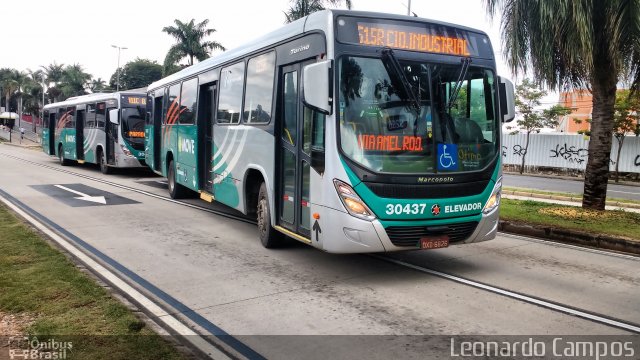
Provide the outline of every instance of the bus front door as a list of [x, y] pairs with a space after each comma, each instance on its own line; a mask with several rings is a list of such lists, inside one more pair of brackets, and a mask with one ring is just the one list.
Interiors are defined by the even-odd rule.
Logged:
[[204, 145], [198, 147], [199, 154], [198, 157], [200, 187], [205, 191], [211, 194], [214, 194], [214, 187], [213, 164], [214, 158], [213, 131], [213, 123], [215, 107], [216, 91], [216, 83], [208, 83], [200, 86], [200, 91], [198, 115], [198, 132], [199, 136], [198, 143]]
[[117, 130], [119, 125], [111, 123], [110, 118], [110, 112], [111, 108], [107, 108], [106, 112], [105, 131], [106, 135], [105, 137], [106, 147], [107, 163], [111, 165], [115, 164], [115, 148], [117, 140], [118, 132]]
[[279, 169], [279, 177], [276, 181], [276, 200], [279, 225], [297, 234], [310, 239], [310, 215], [309, 198], [310, 176], [310, 142], [311, 138], [310, 129], [311, 112], [302, 105], [300, 86], [301, 64], [295, 64], [281, 67], [279, 83], [280, 121], [278, 138], [280, 143], [278, 165]]

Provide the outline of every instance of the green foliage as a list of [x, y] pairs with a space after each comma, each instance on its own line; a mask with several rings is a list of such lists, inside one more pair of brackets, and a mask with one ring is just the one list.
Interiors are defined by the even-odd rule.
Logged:
[[538, 202], [503, 199], [500, 208], [500, 216], [502, 220], [519, 222], [592, 233], [623, 237], [640, 241], [640, 214], [632, 212], [616, 211], [599, 211], [587, 210], [573, 206], [560, 206], [556, 204]]
[[[163, 66], [157, 63], [157, 62], [146, 59], [135, 58], [137, 59], [128, 63], [120, 70], [120, 90], [124, 90], [140, 88], [148, 86], [149, 84], [162, 78], [163, 74]], [[110, 83], [110, 88], [116, 88], [116, 81], [117, 71], [111, 76]]]
[[[296, 20], [304, 17], [309, 15], [314, 12], [324, 10], [326, 5], [331, 6], [337, 6], [342, 4], [343, 0], [290, 0], [291, 5], [290, 8], [284, 12], [285, 18], [285, 23], [290, 23]], [[345, 0], [346, 8], [351, 10], [352, 4], [351, 0]]]
[[90, 74], [86, 73], [80, 64], [72, 64], [74, 65], [69, 65], [64, 68], [61, 80], [60, 87], [62, 94], [62, 98], [63, 100], [73, 96], [85, 95], [92, 77]]
[[628, 134], [633, 132], [636, 136], [640, 135], [640, 93], [627, 90], [622, 90], [617, 92], [615, 105], [614, 106], [614, 124], [613, 128], [614, 136], [619, 140]]
[[524, 79], [522, 83], [516, 86], [516, 107], [522, 118], [516, 122], [521, 127], [525, 129], [527, 133], [537, 131], [545, 127], [554, 127], [558, 125], [558, 118], [569, 114], [571, 109], [559, 105], [555, 105], [550, 108], [542, 110], [537, 109], [541, 104], [541, 99], [548, 93], [541, 89], [528, 79]]
[[186, 23], [184, 23], [175, 18], [174, 22], [176, 26], [167, 26], [161, 30], [176, 39], [176, 43], [170, 48], [165, 57], [164, 66], [164, 76], [169, 75], [171, 71], [176, 70], [176, 66], [180, 61], [186, 57], [189, 66], [194, 64], [194, 58], [200, 61], [204, 60], [209, 57], [212, 50], [221, 50], [225, 52], [226, 48], [216, 41], [205, 41], [204, 38], [214, 33], [217, 30], [208, 28], [207, 29], [208, 19], [196, 24], [194, 19]]
[[0, 285], [0, 310], [5, 313], [25, 313], [33, 316], [35, 321], [26, 331], [29, 335], [34, 336], [43, 341], [50, 335], [54, 335], [59, 342], [64, 338], [73, 342], [73, 350], [69, 358], [80, 359], [110, 359], [115, 357], [123, 359], [178, 359], [183, 358], [175, 349], [149, 329], [123, 305], [110, 296], [108, 292], [79, 270], [62, 254], [50, 246], [35, 233], [9, 213], [4, 205], [0, 205]]

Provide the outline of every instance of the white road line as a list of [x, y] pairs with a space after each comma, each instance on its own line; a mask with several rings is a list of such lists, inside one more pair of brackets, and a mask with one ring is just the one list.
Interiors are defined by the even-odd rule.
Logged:
[[614, 257], [627, 259], [636, 261], [640, 261], [640, 256], [629, 255], [606, 250], [602, 250], [586, 247], [573, 245], [559, 242], [535, 238], [520, 235], [501, 232], [498, 232], [498, 235], [517, 239], [532, 242], [538, 243], [551, 246], [555, 246], [573, 249], [585, 252], [587, 252]]
[[546, 308], [576, 316], [585, 319], [627, 330], [636, 333], [640, 333], [640, 326], [633, 325], [598, 315], [575, 309], [551, 302], [531, 297], [477, 282], [460, 277], [435, 270], [419, 266], [399, 260], [377, 255], [371, 255], [372, 257], [398, 265], [410, 268], [418, 271], [464, 284], [512, 298], [520, 300]]
[[608, 192], [622, 193], [625, 194], [640, 195], [640, 193], [638, 192], [632, 192], [620, 191], [612, 190], [608, 190]]
[[129, 285], [112, 272], [81, 251], [69, 242], [5, 198], [0, 195], [0, 200], [38, 229], [44, 233], [57, 243], [69, 253], [78, 259], [86, 266], [105, 279], [121, 291], [127, 294], [159, 320], [178, 334], [184, 336], [184, 338], [201, 351], [216, 359], [230, 359], [227, 355], [222, 352], [181, 322], [176, 318], [169, 314], [147, 297], [134, 288]]

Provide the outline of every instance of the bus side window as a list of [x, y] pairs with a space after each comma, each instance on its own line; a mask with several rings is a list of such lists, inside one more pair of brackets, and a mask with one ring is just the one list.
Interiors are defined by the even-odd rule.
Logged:
[[96, 108], [95, 104], [88, 104], [87, 106], [86, 121], [86, 128], [95, 128], [96, 126]]
[[180, 100], [180, 84], [176, 84], [169, 88], [168, 106], [166, 109], [166, 113], [164, 117], [165, 124], [169, 125], [173, 125], [177, 123], [180, 111], [179, 112]]
[[275, 52], [271, 52], [249, 59], [247, 70], [246, 91], [244, 105], [244, 118], [247, 123], [268, 123], [271, 118], [272, 101], [275, 71]]
[[222, 69], [220, 79], [219, 101], [218, 106], [217, 119], [218, 123], [227, 124], [238, 124], [240, 121], [241, 113], [241, 109], [244, 80], [244, 62], [240, 62]]
[[194, 77], [193, 79], [183, 82], [182, 87], [180, 104], [179, 119], [179, 124], [194, 124], [195, 117], [195, 113], [197, 108], [197, 89], [198, 79]]
[[105, 128], [106, 108], [106, 104], [103, 102], [99, 103], [97, 103], [96, 116], [96, 124], [99, 129], [103, 129]]

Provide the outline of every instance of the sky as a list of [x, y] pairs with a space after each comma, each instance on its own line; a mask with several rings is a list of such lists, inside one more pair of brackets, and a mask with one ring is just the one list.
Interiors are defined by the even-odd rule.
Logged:
[[[181, 0], [174, 4], [160, 1], [112, 0], [108, 2], [61, 0], [52, 1], [16, 0], [3, 3], [2, 16], [3, 34], [0, 38], [0, 68], [9, 67], [23, 71], [39, 69], [54, 62], [65, 65], [78, 63], [95, 78], [101, 78], [108, 82], [118, 65], [118, 50], [112, 46], [128, 47], [120, 52], [120, 66], [137, 58], [154, 60], [161, 64], [174, 39], [162, 31], [163, 27], [173, 25], [176, 18], [184, 22], [194, 19], [198, 22], [209, 18], [208, 27], [217, 30], [210, 38], [230, 49], [241, 45], [283, 25], [285, 18], [283, 13], [289, 6], [289, 0]], [[485, 31], [491, 40], [497, 60], [498, 74], [512, 80], [517, 80], [508, 69], [503, 60], [499, 30], [500, 22], [499, 16], [493, 20], [487, 16], [481, 0], [412, 0], [411, 11], [424, 18], [459, 24]], [[407, 0], [352, 0], [352, 9], [399, 14], [407, 14]], [[555, 102], [557, 94], [552, 94], [542, 102]]]

